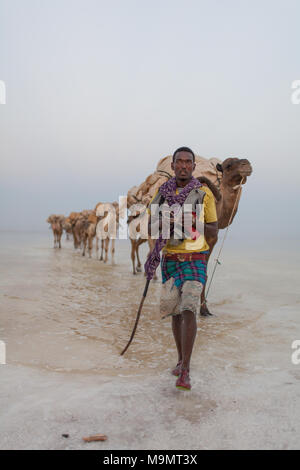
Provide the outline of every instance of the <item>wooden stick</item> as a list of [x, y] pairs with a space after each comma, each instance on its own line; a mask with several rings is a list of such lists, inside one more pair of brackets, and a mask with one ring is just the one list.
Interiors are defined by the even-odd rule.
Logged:
[[83, 437], [83, 439], [85, 442], [100, 441], [105, 441], [107, 440], [107, 436], [106, 435], [98, 434], [96, 435], [89, 436], [87, 437]]
[[124, 354], [130, 345], [133, 339], [138, 323], [141, 312], [145, 298], [146, 298], [147, 292], [149, 286], [150, 280], [147, 280], [146, 283], [144, 291], [140, 304], [137, 315], [134, 327], [130, 338], [126, 346], [121, 353], [121, 357]]

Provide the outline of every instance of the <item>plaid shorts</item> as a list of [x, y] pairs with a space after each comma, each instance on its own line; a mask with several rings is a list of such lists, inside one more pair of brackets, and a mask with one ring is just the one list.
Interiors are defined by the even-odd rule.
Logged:
[[204, 285], [198, 281], [190, 280], [185, 281], [181, 287], [177, 287], [174, 283], [174, 279], [172, 277], [162, 285], [160, 301], [160, 313], [162, 318], [179, 314], [186, 310], [192, 311], [196, 316], [200, 311], [200, 305], [201, 293]]

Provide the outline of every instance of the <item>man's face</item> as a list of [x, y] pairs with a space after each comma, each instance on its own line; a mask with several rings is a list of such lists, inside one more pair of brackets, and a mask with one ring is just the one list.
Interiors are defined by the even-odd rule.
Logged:
[[171, 167], [175, 174], [177, 180], [185, 181], [190, 179], [195, 168], [195, 164], [193, 161], [193, 155], [188, 152], [183, 151], [176, 153], [174, 160], [171, 164]]

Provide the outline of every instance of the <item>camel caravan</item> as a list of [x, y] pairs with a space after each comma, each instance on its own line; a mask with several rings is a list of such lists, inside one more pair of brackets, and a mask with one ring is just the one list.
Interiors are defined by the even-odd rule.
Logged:
[[[117, 202], [109, 203], [98, 202], [94, 210], [84, 210], [80, 212], [71, 212], [68, 217], [61, 215], [50, 215], [46, 222], [50, 224], [50, 228], [52, 229], [54, 238], [54, 248], [61, 248], [61, 237], [64, 229], [66, 236], [66, 240], [70, 240], [71, 235], [73, 238], [74, 249], [82, 249], [82, 256], [85, 256], [87, 246], [88, 248], [89, 256], [91, 259], [94, 239], [96, 236], [96, 253], [98, 258], [106, 263], [108, 259], [109, 242], [111, 241], [111, 252], [112, 264], [114, 264], [115, 240], [109, 232], [109, 228], [112, 218], [112, 207], [115, 214], [116, 225], [114, 233], [115, 238], [118, 227], [119, 217], [119, 206]], [[97, 230], [97, 226], [103, 222], [102, 232], [106, 235], [101, 237], [101, 230]], [[99, 238], [101, 241], [101, 257], [98, 256], [99, 248]]]
[[[119, 215], [121, 210], [117, 202], [109, 203], [98, 202], [93, 210], [84, 210], [80, 212], [71, 212], [67, 218], [61, 215], [50, 215], [47, 220], [52, 229], [54, 238], [54, 247], [61, 247], [61, 237], [64, 230], [67, 241], [73, 235], [74, 249], [81, 249], [84, 257], [87, 245], [90, 258], [92, 255], [93, 241], [96, 237], [96, 258], [107, 262], [109, 245], [111, 240], [111, 260], [114, 264], [115, 240], [119, 225]], [[193, 176], [198, 178], [200, 182], [209, 188], [215, 198], [219, 229], [224, 229], [231, 224], [237, 212], [242, 191], [241, 186], [247, 182], [247, 177], [251, 175], [252, 169], [250, 162], [246, 159], [232, 158], [227, 158], [223, 162], [215, 158], [207, 159], [196, 155], [195, 161], [196, 166]], [[172, 156], [168, 156], [161, 159], [158, 163], [155, 171], [144, 180], [140, 185], [132, 187], [127, 193], [128, 231], [131, 244], [132, 273], [135, 274], [143, 269], [139, 255], [139, 246], [148, 240], [150, 251], [155, 241], [148, 237], [147, 227], [148, 219], [147, 207], [158, 189], [165, 181], [174, 176], [171, 166]], [[218, 238], [207, 240], [210, 250], [207, 260], [211, 254]], [[98, 255], [101, 240], [101, 256]]]

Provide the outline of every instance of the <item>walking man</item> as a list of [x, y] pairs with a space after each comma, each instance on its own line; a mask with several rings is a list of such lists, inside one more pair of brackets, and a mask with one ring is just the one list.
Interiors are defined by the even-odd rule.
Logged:
[[[197, 330], [196, 316], [200, 309], [200, 299], [202, 290], [206, 280], [206, 259], [209, 252], [209, 246], [206, 240], [217, 237], [217, 217], [214, 197], [209, 189], [192, 176], [195, 166], [195, 157], [193, 151], [187, 147], [181, 147], [174, 152], [171, 166], [175, 176], [162, 185], [151, 201], [148, 210], [150, 215], [149, 226], [149, 236], [157, 238], [154, 249], [149, 256], [145, 265], [145, 269], [148, 279], [152, 279], [160, 260], [160, 251], [163, 250], [161, 264], [163, 285], [161, 294], [160, 309], [162, 318], [172, 316], [172, 328], [178, 355], [177, 365], [172, 371], [173, 376], [177, 376], [176, 387], [185, 390], [190, 390], [191, 386], [189, 374], [191, 357]], [[156, 235], [151, 233], [155, 222], [159, 228]], [[182, 219], [182, 212], [175, 214], [176, 207], [183, 209], [184, 223]], [[170, 228], [170, 235], [166, 234], [166, 220]], [[186, 223], [188, 210], [191, 223]], [[202, 221], [203, 230], [198, 230], [199, 226]], [[168, 217], [163, 216], [169, 208]], [[178, 236], [178, 225], [181, 230]]]

